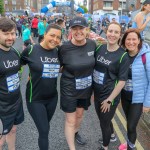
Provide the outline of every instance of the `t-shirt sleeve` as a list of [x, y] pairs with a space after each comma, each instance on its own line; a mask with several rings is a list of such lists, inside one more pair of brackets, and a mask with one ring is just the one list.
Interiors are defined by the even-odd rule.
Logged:
[[28, 55], [30, 48], [31, 50], [31, 46], [27, 46], [29, 47], [25, 48], [21, 54], [21, 65], [26, 65], [29, 61], [29, 53]]
[[121, 61], [119, 65], [119, 69], [118, 80], [125, 81], [128, 79], [128, 75], [130, 63], [129, 57], [127, 53], [121, 58], [120, 62]]

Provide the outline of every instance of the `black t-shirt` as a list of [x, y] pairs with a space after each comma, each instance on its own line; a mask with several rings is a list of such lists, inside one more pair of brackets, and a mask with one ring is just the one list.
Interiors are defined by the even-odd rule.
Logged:
[[[124, 49], [120, 48], [116, 51], [112, 52], [109, 52], [107, 49], [107, 45], [105, 44], [106, 45], [102, 45], [96, 53], [95, 55], [96, 61], [96, 63], [93, 75], [94, 86], [94, 90], [95, 100], [102, 101], [108, 98], [110, 94], [111, 94], [115, 87], [115, 86], [119, 80], [124, 81], [126, 81], [128, 77], [129, 62], [129, 58], [127, 53], [125, 53]], [[114, 103], [118, 103], [118, 102], [120, 98], [120, 93], [115, 99]]]
[[121, 95], [122, 93], [123, 99], [129, 100], [127, 101], [132, 101], [133, 90], [132, 81], [132, 64], [136, 56], [133, 57], [129, 56], [130, 62], [129, 72], [128, 75], [128, 80], [127, 80], [125, 85], [123, 89]]
[[21, 56], [21, 60], [23, 65], [28, 64], [30, 72], [29, 75], [30, 80], [29, 80], [27, 84], [26, 95], [26, 100], [29, 102], [39, 102], [46, 100], [50, 100], [52, 97], [57, 95], [57, 88], [56, 90], [57, 83], [57, 79], [59, 72], [60, 66], [58, 58], [58, 54], [57, 49], [49, 50], [44, 49], [40, 44], [37, 44], [33, 46], [33, 50], [31, 47], [32, 46], [27, 47], [22, 53]]
[[19, 53], [17, 53], [17, 51], [12, 48], [8, 51], [5, 51], [1, 49], [0, 50], [0, 61], [1, 59], [0, 68], [0, 116], [7, 115], [5, 114], [10, 114], [14, 112], [18, 109], [19, 103], [21, 102], [22, 96], [21, 98], [20, 85], [20, 81], [18, 71], [19, 71], [21, 66], [20, 64], [20, 60]]
[[61, 65], [63, 66], [61, 81], [61, 85], [60, 83], [61, 89], [61, 98], [78, 99], [83, 99], [90, 98], [92, 90], [91, 86], [92, 84], [92, 76], [93, 70], [95, 63], [94, 52], [95, 54], [96, 45], [94, 41], [87, 39], [87, 41], [85, 45], [81, 46], [77, 46], [71, 43], [71, 41], [68, 42], [61, 46], [59, 53]]

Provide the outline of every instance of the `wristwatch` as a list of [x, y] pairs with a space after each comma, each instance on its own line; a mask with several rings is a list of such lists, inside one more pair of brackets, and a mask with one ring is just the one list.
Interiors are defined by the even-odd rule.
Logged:
[[107, 102], [108, 104], [112, 104], [112, 103], [109, 99]]

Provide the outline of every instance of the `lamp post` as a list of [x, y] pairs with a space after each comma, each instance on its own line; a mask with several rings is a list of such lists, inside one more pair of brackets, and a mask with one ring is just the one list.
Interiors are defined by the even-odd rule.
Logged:
[[71, 13], [73, 19], [74, 13], [74, 0], [71, 0]]
[[121, 2], [121, 21], [122, 19], [123, 7], [123, 0]]

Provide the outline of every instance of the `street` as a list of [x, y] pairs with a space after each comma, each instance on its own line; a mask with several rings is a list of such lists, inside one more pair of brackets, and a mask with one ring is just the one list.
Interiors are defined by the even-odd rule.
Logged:
[[[18, 127], [17, 133], [17, 137], [16, 150], [38, 150], [38, 134], [32, 119], [29, 114], [26, 107], [25, 94], [27, 79], [28, 73], [28, 69], [25, 65], [21, 83], [21, 88], [23, 100], [25, 117], [25, 121], [20, 125]], [[97, 117], [95, 111], [93, 104], [93, 100], [92, 102], [92, 106], [85, 113], [81, 128], [79, 133], [83, 136], [84, 136], [87, 142], [87, 143], [84, 147], [77, 145], [76, 148], [78, 150], [97, 150], [100, 145], [98, 141], [101, 136], [101, 134], [99, 122]], [[63, 112], [60, 108], [60, 106], [58, 102], [57, 109], [51, 122], [50, 128], [49, 139], [50, 150], [69, 150], [65, 137], [64, 132], [64, 125], [65, 117]], [[117, 150], [120, 143], [125, 142], [126, 136], [126, 131], [125, 127], [126, 125], [124, 117], [122, 110], [122, 109], [119, 105], [119, 109], [117, 109], [116, 114], [113, 120], [113, 123], [115, 131], [117, 135], [117, 142], [113, 143], [110, 143], [110, 145], [109, 149], [112, 150]], [[140, 122], [138, 128], [138, 140], [136, 146], [137, 146], [137, 150], [150, 150], [150, 146], [148, 132], [145, 128], [141, 127], [142, 122]], [[22, 51], [22, 47], [23, 43], [21, 39], [17, 39], [15, 44], [14, 47], [20, 51]], [[58, 84], [59, 86], [59, 82], [58, 80]], [[6, 147], [3, 149], [7, 149]]]

